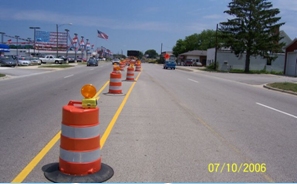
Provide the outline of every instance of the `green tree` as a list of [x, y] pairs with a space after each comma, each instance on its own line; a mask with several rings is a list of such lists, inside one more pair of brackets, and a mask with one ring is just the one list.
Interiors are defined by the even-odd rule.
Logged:
[[[184, 40], [181, 39], [177, 40], [176, 44], [173, 48], [173, 53], [176, 57], [180, 54], [188, 51], [195, 50], [206, 50], [210, 48], [214, 48], [216, 44], [216, 31], [214, 30], [204, 30], [199, 34], [196, 33], [188, 36], [186, 36]], [[218, 43], [224, 42], [222, 40], [222, 39], [218, 38]]]
[[[198, 46], [197, 49], [200, 50], [206, 50], [210, 48], [214, 48], [216, 44], [216, 31], [214, 30], [203, 30], [198, 36], [198, 43], [197, 41]], [[220, 42], [219, 39], [218, 42]]]
[[186, 46], [185, 40], [184, 42], [182, 39], [178, 39], [180, 40], [177, 40], [176, 44], [173, 48], [172, 50], [174, 55], [177, 57], [178, 57], [178, 55], [187, 51]]
[[229, 10], [223, 12], [235, 17], [234, 19], [229, 19], [225, 22], [221, 22], [220, 25], [219, 31], [222, 32], [221, 38], [225, 40], [224, 45], [226, 47], [230, 47], [234, 52], [238, 56], [242, 56], [243, 52], [246, 54], [245, 63], [245, 72], [248, 73], [249, 71], [250, 59], [251, 56], [261, 56], [269, 60], [272, 60], [276, 58], [273, 54], [281, 50], [281, 49], [284, 44], [278, 42], [282, 39], [279, 34], [279, 28], [285, 23], [279, 23], [280, 17], [275, 16], [281, 12], [276, 8], [272, 8], [272, 3], [265, 0], [232, 0], [228, 6]]
[[142, 58], [144, 54], [140, 51], [139, 50], [139, 54], [138, 58], [141, 59]]
[[152, 49], [145, 51], [145, 55], [148, 55], [147, 59], [148, 58], [154, 58], [158, 57], [158, 52], [157, 54], [156, 50]]

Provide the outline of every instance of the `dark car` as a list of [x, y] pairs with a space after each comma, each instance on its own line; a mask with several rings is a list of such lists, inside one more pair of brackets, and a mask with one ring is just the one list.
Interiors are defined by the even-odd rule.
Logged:
[[58, 58], [63, 59], [63, 63], [67, 63], [68, 62], [68, 58], [64, 56], [58, 56]]
[[0, 64], [1, 68], [3, 66], [10, 66], [15, 67], [17, 64], [17, 59], [11, 56], [1, 56], [0, 59]]
[[89, 60], [87, 62], [87, 66], [98, 66], [98, 60], [95, 58], [89, 58]]
[[193, 66], [194, 62], [192, 59], [188, 59], [184, 62], [184, 66]]
[[75, 62], [75, 58], [73, 57], [68, 57], [67, 59], [69, 63], [74, 63]]

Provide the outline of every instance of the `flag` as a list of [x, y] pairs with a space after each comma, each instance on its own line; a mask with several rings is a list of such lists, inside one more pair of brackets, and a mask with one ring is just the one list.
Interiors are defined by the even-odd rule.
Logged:
[[108, 35], [107, 35], [104, 33], [98, 30], [97, 29], [98, 35], [99, 36], [97, 37], [102, 38], [107, 40], [108, 39]]
[[72, 43], [77, 43], [78, 39], [78, 37], [76, 36], [72, 39]]

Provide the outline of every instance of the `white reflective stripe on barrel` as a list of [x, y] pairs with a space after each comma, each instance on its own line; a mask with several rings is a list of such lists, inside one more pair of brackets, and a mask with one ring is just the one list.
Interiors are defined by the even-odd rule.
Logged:
[[121, 78], [112, 78], [111, 77], [110, 82], [121, 82]]
[[82, 163], [92, 162], [98, 160], [100, 157], [100, 150], [99, 148], [95, 150], [90, 151], [76, 152], [68, 151], [64, 149], [60, 148], [60, 158], [65, 161], [69, 162]]
[[73, 127], [62, 124], [61, 133], [64, 136], [71, 138], [90, 138], [95, 137], [99, 135], [99, 124], [95, 126], [87, 127]]
[[109, 89], [112, 90], [120, 90], [121, 88], [121, 86], [109, 86]]

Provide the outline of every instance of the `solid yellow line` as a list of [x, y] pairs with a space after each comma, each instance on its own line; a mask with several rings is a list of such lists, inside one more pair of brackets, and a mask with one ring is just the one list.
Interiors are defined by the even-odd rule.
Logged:
[[[47, 153], [57, 142], [60, 138], [61, 129], [50, 141], [40, 152], [36, 155], [22, 171], [12, 180], [12, 183], [21, 183], [31, 172], [41, 160]], [[96, 93], [96, 96], [98, 96], [105, 88], [109, 82], [108, 80], [103, 87]]]
[[113, 127], [119, 116], [123, 108], [126, 103], [127, 99], [129, 98], [130, 94], [136, 83], [136, 82], [140, 75], [140, 72], [136, 78], [135, 82], [133, 82], [133, 83], [128, 91], [126, 95], [116, 112], [109, 124], [103, 135], [100, 140], [100, 144], [101, 148], [102, 149], [107, 139], [111, 132]]

